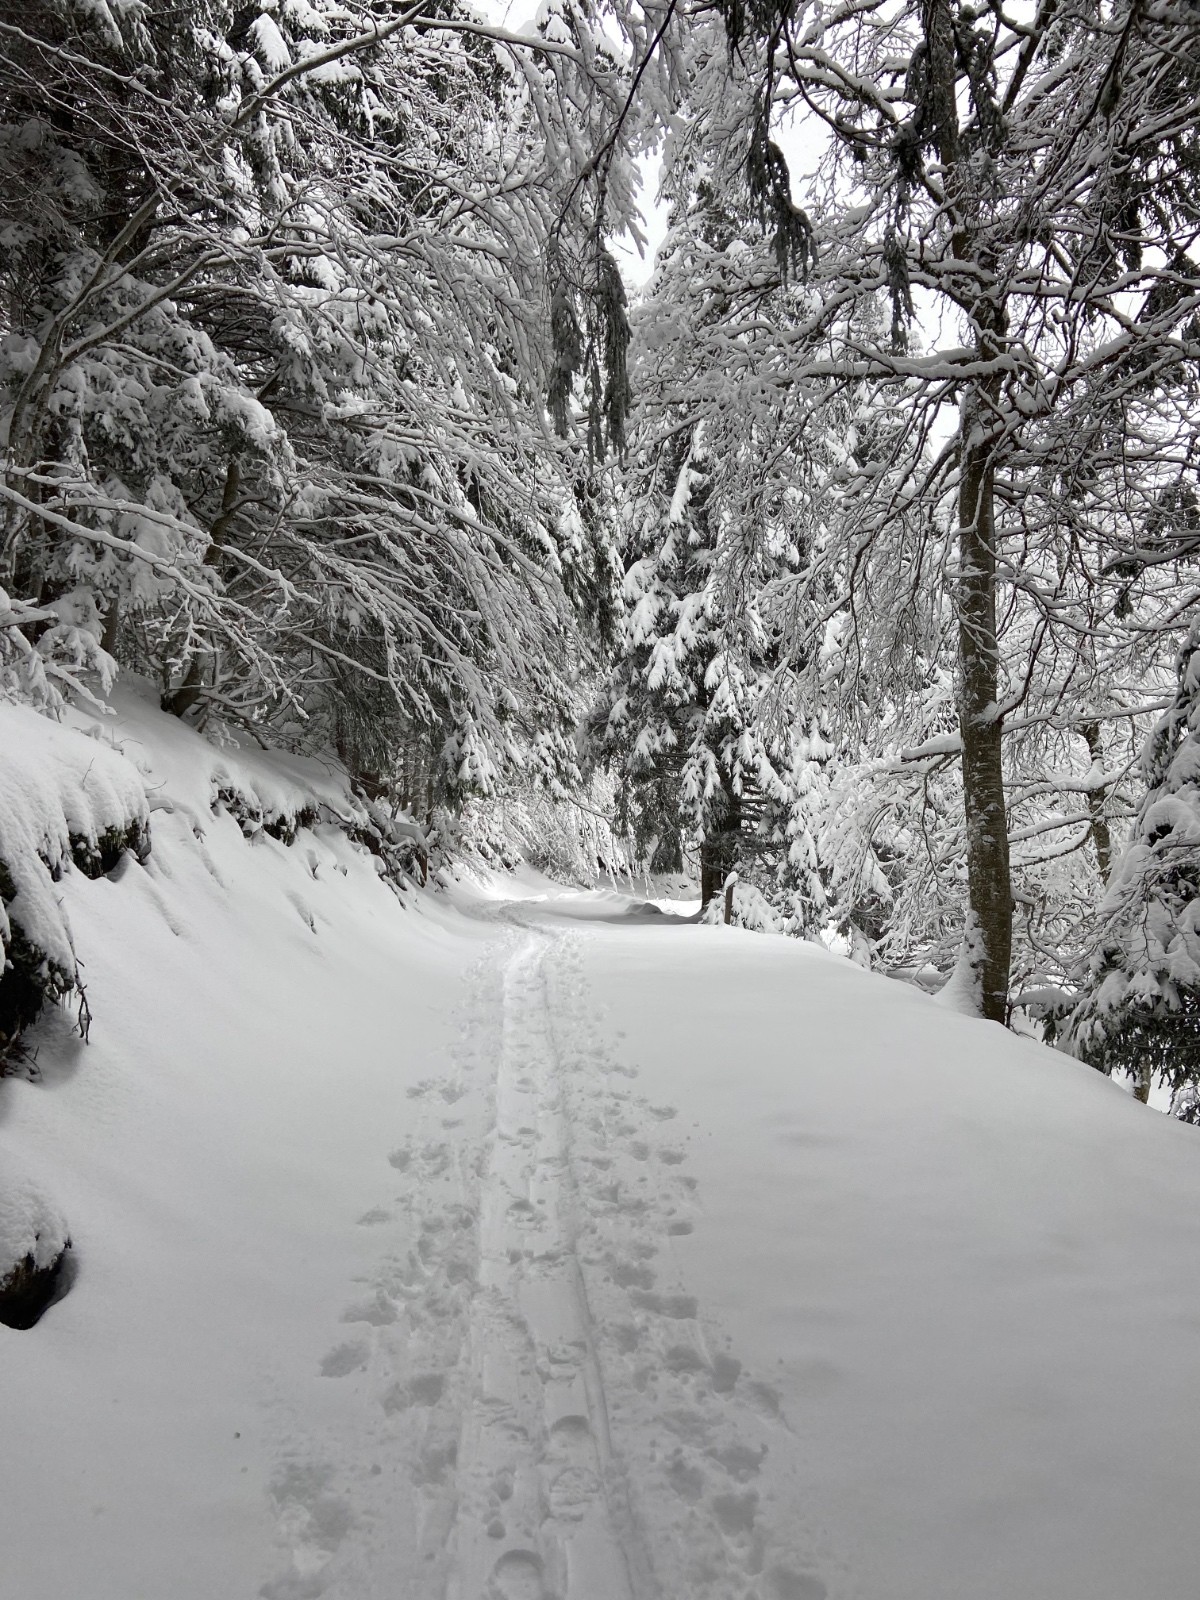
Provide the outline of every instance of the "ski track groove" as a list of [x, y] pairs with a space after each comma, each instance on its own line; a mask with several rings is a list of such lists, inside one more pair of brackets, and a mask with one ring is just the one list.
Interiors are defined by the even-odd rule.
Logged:
[[552, 941], [530, 931], [506, 969], [503, 1029], [495, 1092], [495, 1126], [481, 1200], [478, 1307], [470, 1335], [471, 1400], [459, 1455], [460, 1504], [455, 1567], [446, 1600], [636, 1600], [630, 1558], [636, 1540], [622, 1513], [624, 1501], [614, 1460], [590, 1310], [577, 1259], [561, 1071], [551, 1030], [543, 965]]
[[798, 1443], [772, 1387], [744, 1371], [680, 1280], [672, 1251], [703, 1220], [674, 1106], [653, 1105], [633, 1087], [638, 1071], [600, 1043], [607, 1020], [589, 1006], [578, 934], [531, 925], [519, 904], [492, 913], [509, 930], [471, 974], [450, 1072], [411, 1087], [408, 1135], [390, 1154], [389, 1188], [358, 1223], [379, 1233], [382, 1263], [342, 1313], [339, 1337], [320, 1364], [324, 1392], [344, 1396], [338, 1446], [317, 1452], [300, 1428], [292, 1428], [270, 1488], [288, 1568], [259, 1592], [267, 1600], [852, 1600], [852, 1584], [804, 1518]]

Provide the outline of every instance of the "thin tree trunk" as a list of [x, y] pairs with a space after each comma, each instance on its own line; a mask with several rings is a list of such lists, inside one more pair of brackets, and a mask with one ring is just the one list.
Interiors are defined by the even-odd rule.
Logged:
[[1141, 1058], [1137, 1064], [1135, 1085], [1133, 1092], [1133, 1097], [1142, 1104], [1148, 1104], [1153, 1080], [1153, 1069], [1149, 1061], [1145, 1058]]
[[[238, 460], [232, 457], [228, 464], [223, 490], [221, 508], [213, 524], [203, 559], [203, 565], [216, 566], [226, 536], [237, 513], [241, 480]], [[172, 693], [161, 698], [161, 709], [182, 718], [203, 695], [205, 670], [212, 655], [211, 651], [199, 651], [193, 657], [183, 683]]]
[[[1007, 1020], [1013, 910], [1002, 758], [1002, 720], [998, 711], [999, 663], [995, 595], [994, 444], [990, 435], [1000, 388], [998, 376], [966, 381], [960, 405], [959, 553], [960, 571], [958, 592], [959, 672], [958, 700], [967, 849], [969, 920], [966, 937], [971, 963], [978, 976], [982, 1016], [1005, 1024]], [[930, 76], [927, 103], [942, 168], [945, 198], [951, 219], [952, 255], [970, 266], [973, 280], [986, 286], [994, 268], [979, 240], [978, 176], [958, 125], [957, 77], [959, 48], [950, 0], [920, 0]], [[968, 308], [978, 362], [991, 362], [1002, 352], [1007, 316], [1002, 302], [984, 289]]]
[[702, 910], [712, 900], [721, 894], [728, 876], [737, 866], [742, 818], [741, 802], [726, 779], [724, 784], [725, 802], [718, 826], [700, 842], [700, 853]]
[[995, 598], [994, 489], [989, 444], [977, 436], [978, 413], [968, 398], [962, 409], [961, 474], [959, 494], [960, 564], [958, 603], [960, 669], [959, 710], [967, 851], [968, 893], [973, 926], [968, 929], [968, 941], [974, 941], [973, 963], [979, 975], [982, 1016], [1002, 1023], [1006, 1021], [1012, 937], [1012, 892], [1002, 759], [1002, 721], [998, 713], [998, 651]]
[[[1091, 833], [1096, 853], [1098, 869], [1103, 882], [1107, 885], [1110, 879], [1112, 864], [1112, 847], [1111, 834], [1104, 807], [1108, 789], [1102, 787], [1088, 792], [1088, 807], [1091, 818]], [[1089, 723], [1082, 726], [1080, 731], [1087, 744], [1093, 763], [1103, 766], [1104, 752], [1098, 723]]]
[[119, 598], [114, 597], [110, 602], [105, 615], [101, 643], [101, 647], [110, 657], [114, 655], [119, 634], [121, 610]]
[[720, 854], [716, 838], [705, 838], [699, 845], [702, 911], [714, 899], [718, 892], [723, 879]]

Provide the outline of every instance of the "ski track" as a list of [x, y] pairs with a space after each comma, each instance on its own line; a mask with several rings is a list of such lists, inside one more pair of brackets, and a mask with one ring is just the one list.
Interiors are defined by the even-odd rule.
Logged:
[[341, 1314], [342, 1328], [319, 1364], [328, 1449], [314, 1449], [312, 1425], [277, 1425], [278, 1467], [270, 1487], [285, 1568], [260, 1590], [263, 1600], [736, 1600], [851, 1600], [851, 1585], [803, 1514], [802, 1447], [773, 1388], [739, 1363], [679, 1280], [671, 1244], [704, 1225], [674, 1106], [652, 1105], [635, 1091], [636, 1070], [602, 1045], [604, 1020], [589, 1006], [577, 934], [543, 929], [518, 905], [500, 909], [509, 934], [473, 971], [450, 1072], [412, 1088], [408, 1135], [383, 1162], [380, 1203], [356, 1221], [380, 1235], [380, 1268]]

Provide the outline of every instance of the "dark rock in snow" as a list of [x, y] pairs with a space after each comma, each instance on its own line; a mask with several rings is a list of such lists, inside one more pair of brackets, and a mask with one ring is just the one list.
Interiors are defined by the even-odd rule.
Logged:
[[0, 1281], [0, 1324], [19, 1330], [28, 1330], [37, 1323], [47, 1308], [64, 1294], [69, 1285], [71, 1244], [69, 1239], [48, 1263], [40, 1265], [34, 1252], [27, 1253]]

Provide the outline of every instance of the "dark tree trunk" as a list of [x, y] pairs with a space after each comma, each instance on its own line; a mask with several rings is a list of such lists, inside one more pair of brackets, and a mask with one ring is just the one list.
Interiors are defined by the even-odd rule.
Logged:
[[[204, 566], [215, 566], [220, 558], [221, 549], [239, 508], [240, 468], [237, 458], [231, 458], [228, 464], [222, 495], [221, 509], [213, 524], [203, 559]], [[211, 652], [201, 651], [193, 656], [183, 683], [172, 693], [163, 695], [160, 702], [162, 710], [182, 718], [203, 695], [205, 673]]]
[[[1098, 869], [1103, 882], [1107, 885], [1111, 876], [1112, 860], [1112, 847], [1111, 834], [1104, 807], [1107, 790], [1103, 787], [1088, 792], [1088, 806], [1091, 819], [1091, 833], [1096, 853]], [[1080, 731], [1086, 742], [1094, 764], [1103, 764], [1104, 752], [1098, 723], [1084, 724]]]
[[739, 798], [728, 787], [725, 792], [725, 807], [719, 823], [702, 841], [700, 847], [701, 886], [702, 909], [721, 893], [727, 876], [737, 866], [741, 823], [741, 810]]
[[[1006, 1023], [1012, 936], [1012, 894], [1002, 758], [1002, 721], [998, 706], [999, 663], [995, 597], [996, 569], [993, 429], [1000, 389], [999, 377], [968, 378], [961, 393], [959, 428], [960, 475], [958, 501], [960, 571], [957, 598], [959, 646], [958, 708], [961, 738], [970, 925], [965, 932], [979, 982], [982, 1015]], [[994, 284], [994, 265], [980, 237], [979, 175], [958, 128], [958, 49], [950, 0], [921, 0], [929, 76], [926, 105], [944, 175], [942, 180], [951, 223], [951, 253], [971, 268], [967, 282]], [[964, 307], [973, 326], [976, 360], [991, 363], [1003, 352], [1007, 313], [999, 294], [984, 287]]]
[[723, 880], [717, 839], [704, 839], [700, 846], [700, 867], [702, 910], [718, 895]]
[[973, 941], [983, 1015], [993, 1021], [1006, 1022], [1012, 935], [1012, 894], [1002, 758], [1002, 720], [998, 713], [998, 646], [996, 626], [993, 468], [987, 443], [975, 439], [978, 420], [975, 407], [967, 401], [962, 412], [962, 458], [959, 496], [960, 566], [958, 601], [960, 671], [959, 710], [966, 833], [969, 904], [974, 925], [967, 937]]
[[201, 697], [204, 687], [204, 677], [207, 654], [202, 652], [193, 656], [182, 684], [173, 692], [162, 696], [160, 700], [160, 709], [181, 719]]

